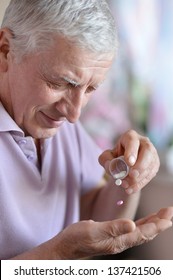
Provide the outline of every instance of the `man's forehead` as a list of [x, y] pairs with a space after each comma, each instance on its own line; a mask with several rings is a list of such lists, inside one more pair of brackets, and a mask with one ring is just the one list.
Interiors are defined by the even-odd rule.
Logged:
[[[83, 67], [84, 65], [77, 57], [77, 63], [72, 63], [72, 62], [65, 58], [65, 61], [60, 58], [56, 59], [56, 58], [52, 60], [52, 56], [49, 60], [47, 56], [46, 59], [45, 59], [43, 59], [43, 56], [40, 62], [40, 71], [42, 75], [43, 76], [51, 81], [57, 83], [55, 82], [63, 81], [73, 85], [74, 86], [80, 86], [87, 85], [85, 84], [91, 85], [95, 88], [99, 87], [104, 81], [110, 65], [104, 64], [105, 61], [101, 62], [101, 66], [99, 60], [93, 58], [93, 63], [92, 61], [90, 65], [91, 58], [90, 56], [88, 61], [87, 59], [88, 65], [86, 63], [86, 67]], [[80, 66], [81, 64], [83, 64], [81, 68]]]
[[[62, 72], [62, 73], [57, 70], [51, 69], [48, 66], [44, 65], [44, 66], [40, 68], [42, 76], [43, 76], [47, 79], [48, 79], [53, 82], [63, 81], [73, 85], [74, 86], [81, 86], [86, 83], [85, 82], [83, 78], [79, 77], [78, 76], [78, 75], [74, 73]], [[92, 83], [96, 89], [98, 87], [104, 82], [105, 79], [97, 81], [93, 75]]]
[[79, 79], [72, 77], [72, 75], [59, 73], [59, 71], [54, 71], [54, 70], [47, 67], [43, 67], [45, 68], [41, 68], [41, 70], [42, 74], [46, 77], [45, 78], [51, 79], [49, 80], [56, 81], [63, 80], [69, 83], [76, 85], [76, 86], [80, 84]]

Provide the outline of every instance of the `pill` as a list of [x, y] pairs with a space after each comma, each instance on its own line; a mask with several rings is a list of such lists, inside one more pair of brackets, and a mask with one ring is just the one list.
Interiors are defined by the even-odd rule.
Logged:
[[124, 203], [123, 200], [119, 200], [118, 202], [117, 200], [117, 205], [120, 206]]
[[116, 185], [119, 186], [122, 184], [122, 180], [121, 179], [117, 179], [115, 182]]
[[127, 171], [122, 171], [118, 173], [113, 175], [114, 178], [117, 179], [121, 179], [125, 177], [126, 177], [127, 173]]

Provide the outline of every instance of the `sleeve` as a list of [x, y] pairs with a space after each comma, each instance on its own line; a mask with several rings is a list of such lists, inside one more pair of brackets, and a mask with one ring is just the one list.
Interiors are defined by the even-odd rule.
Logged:
[[103, 152], [102, 151], [82, 126], [79, 122], [77, 125], [77, 133], [80, 152], [80, 156], [81, 164], [80, 169], [81, 167], [81, 194], [84, 194], [96, 187], [100, 182], [104, 174], [104, 170], [102, 166], [99, 164], [98, 159], [99, 155]]

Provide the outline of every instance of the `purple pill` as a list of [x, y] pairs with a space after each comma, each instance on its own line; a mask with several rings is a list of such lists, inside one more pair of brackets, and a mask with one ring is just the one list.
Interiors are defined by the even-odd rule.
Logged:
[[123, 200], [119, 200], [118, 202], [117, 200], [117, 205], [119, 206], [123, 205], [124, 201], [123, 203]]

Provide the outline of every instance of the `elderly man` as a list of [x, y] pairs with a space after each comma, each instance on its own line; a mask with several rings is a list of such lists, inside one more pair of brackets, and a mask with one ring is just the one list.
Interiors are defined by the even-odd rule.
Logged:
[[[115, 254], [128, 248], [150, 240], [159, 233], [172, 225], [173, 208], [169, 207], [136, 222], [132, 222], [138, 205], [140, 191], [157, 173], [159, 166], [159, 161], [156, 150], [148, 139], [131, 130], [121, 136], [115, 147], [102, 153], [91, 140], [78, 121], [82, 108], [86, 105], [94, 91], [104, 80], [116, 53], [117, 44], [114, 22], [106, 2], [102, 0], [54, 0], [50, 1], [46, 0], [12, 0], [7, 8], [0, 31], [0, 148], [1, 152], [0, 166], [0, 259], [77, 259], [104, 254]], [[115, 187], [114, 179], [110, 176], [107, 180], [103, 179], [104, 167], [109, 174], [108, 167], [110, 160], [123, 154], [126, 162], [131, 167], [130, 172], [119, 188]], [[116, 203], [117, 199], [122, 199], [125, 203], [119, 207]]]

